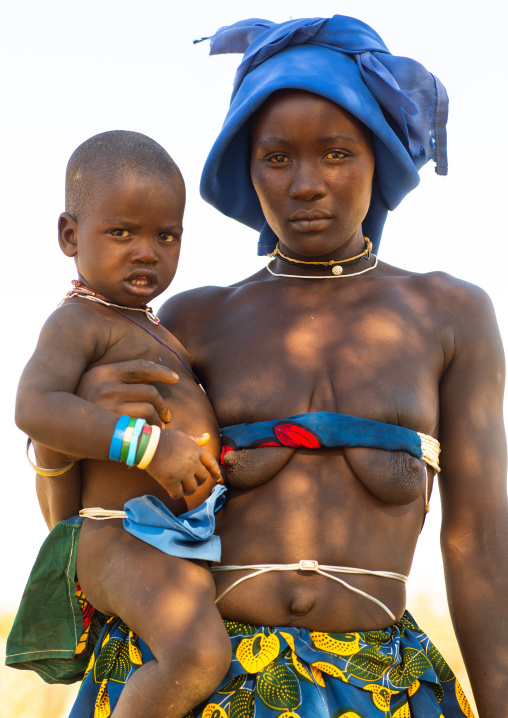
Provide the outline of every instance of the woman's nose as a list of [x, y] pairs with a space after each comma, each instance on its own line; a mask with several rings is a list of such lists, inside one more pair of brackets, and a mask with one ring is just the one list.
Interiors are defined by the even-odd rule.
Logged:
[[290, 197], [296, 199], [312, 200], [323, 196], [326, 192], [326, 186], [323, 178], [318, 168], [310, 163], [300, 163], [295, 169], [290, 190]]

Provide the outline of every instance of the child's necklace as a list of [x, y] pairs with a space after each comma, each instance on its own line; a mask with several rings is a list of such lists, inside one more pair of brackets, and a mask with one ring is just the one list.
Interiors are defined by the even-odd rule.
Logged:
[[204, 390], [203, 386], [193, 371], [180, 356], [179, 354], [142, 325], [120, 310], [122, 309], [138, 311], [143, 311], [151, 322], [157, 325], [160, 325], [160, 320], [154, 315], [153, 310], [149, 307], [131, 307], [112, 303], [105, 297], [95, 292], [79, 281], [73, 280], [74, 289], [70, 290], [60, 304], [68, 298], [79, 297], [111, 308], [147, 333], [160, 344], [172, 353], [189, 372], [193, 377], [198, 385]]
[[115, 304], [109, 301], [105, 296], [101, 295], [89, 288], [81, 282], [77, 280], [73, 280], [72, 283], [75, 288], [66, 294], [66, 298], [78, 297], [83, 298], [114, 308], [131, 310], [144, 312], [148, 319], [155, 325], [159, 325], [160, 321], [151, 308], [145, 305], [142, 307], [130, 307], [128, 306]]

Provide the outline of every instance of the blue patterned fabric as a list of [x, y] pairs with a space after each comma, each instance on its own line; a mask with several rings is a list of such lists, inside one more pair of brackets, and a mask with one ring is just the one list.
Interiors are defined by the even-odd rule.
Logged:
[[[232, 660], [228, 673], [213, 695], [201, 705], [186, 714], [183, 718], [411, 718], [475, 718], [461, 687], [449, 666], [428, 637], [407, 612], [396, 624], [383, 630], [332, 634], [291, 627], [268, 628], [224, 620], [232, 645]], [[126, 681], [141, 665], [154, 658], [148, 646], [118, 619], [111, 619], [100, 637], [70, 718], [108, 718], [114, 709]]]
[[272, 93], [282, 89], [301, 89], [328, 98], [350, 112], [372, 131], [376, 163], [371, 204], [363, 225], [363, 233], [370, 238], [377, 253], [388, 210], [394, 209], [408, 192], [419, 184], [418, 170], [431, 159], [435, 161], [437, 174], [447, 174], [446, 133], [448, 102], [446, 90], [440, 81], [414, 60], [392, 55], [378, 34], [368, 25], [351, 17], [336, 15], [331, 18], [302, 18], [278, 24], [262, 19], [248, 19], [218, 30], [211, 39], [211, 54], [245, 52], [237, 72], [230, 106], [221, 131], [205, 163], [201, 183], [201, 193], [204, 199], [226, 215], [260, 231], [258, 255], [272, 252], [278, 239], [267, 225], [250, 178], [250, 118]]

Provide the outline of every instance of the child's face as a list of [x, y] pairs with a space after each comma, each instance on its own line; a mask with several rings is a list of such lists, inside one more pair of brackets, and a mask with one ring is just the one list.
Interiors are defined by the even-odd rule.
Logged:
[[119, 304], [134, 306], [148, 303], [168, 287], [176, 272], [180, 249], [185, 198], [184, 190], [177, 180], [173, 183], [169, 180], [130, 174], [111, 183], [103, 183], [87, 212], [75, 225], [71, 233], [73, 241], [67, 242], [67, 246], [74, 246], [75, 251], [66, 251], [60, 234], [60, 243], [65, 253], [74, 256], [80, 280], [92, 289]]

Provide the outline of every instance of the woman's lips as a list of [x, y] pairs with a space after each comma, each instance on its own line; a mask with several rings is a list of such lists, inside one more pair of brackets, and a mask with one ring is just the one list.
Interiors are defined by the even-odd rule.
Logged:
[[289, 220], [291, 226], [298, 231], [307, 232], [319, 231], [327, 228], [333, 217], [328, 217], [297, 218]]

